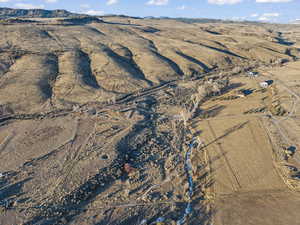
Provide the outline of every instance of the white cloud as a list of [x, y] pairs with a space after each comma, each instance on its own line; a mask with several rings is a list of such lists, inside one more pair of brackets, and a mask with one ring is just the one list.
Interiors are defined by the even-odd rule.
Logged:
[[119, 1], [117, 0], [108, 0], [106, 4], [109, 5], [117, 4]]
[[150, 0], [145, 4], [150, 5], [158, 5], [156, 6], [167, 5], [169, 2], [169, 0]]
[[263, 21], [269, 21], [273, 20], [274, 22], [274, 18], [278, 17], [281, 15], [278, 13], [265, 13], [261, 15], [258, 19], [258, 20]]
[[231, 20], [238, 21], [242, 21], [246, 19], [246, 17], [232, 17]]
[[93, 16], [102, 15], [104, 14], [104, 12], [99, 10], [89, 10], [85, 12], [84, 13], [84, 14], [93, 15]]
[[261, 16], [268, 17], [277, 17], [281, 14], [277, 13], [265, 13]]
[[244, 0], [208, 0], [208, 3], [213, 4], [221, 5], [228, 4], [235, 4], [240, 3]]
[[258, 18], [258, 20], [263, 21], [269, 21], [270, 19], [271, 18], [261, 16], [261, 17]]
[[46, 7], [43, 5], [36, 5], [24, 3], [17, 3], [14, 5], [16, 8], [29, 9], [42, 9]]
[[0, 0], [0, 3], [5, 3], [11, 1], [9, 0]]
[[254, 13], [249, 16], [251, 17], [258, 17], [260, 15], [256, 13]]
[[185, 10], [187, 8], [185, 7], [187, 6], [183, 5], [176, 8], [179, 10]]
[[88, 4], [80, 4], [80, 8], [86, 9], [90, 8], [90, 5]]
[[294, 0], [256, 0], [257, 3], [282, 3], [291, 2]]
[[45, 0], [46, 3], [54, 3], [58, 2], [58, 0]]

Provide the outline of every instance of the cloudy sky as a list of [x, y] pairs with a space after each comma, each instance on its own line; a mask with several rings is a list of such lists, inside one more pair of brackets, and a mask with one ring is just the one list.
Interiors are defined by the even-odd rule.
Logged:
[[180, 17], [203, 18], [214, 18], [240, 20], [254, 20], [268, 22], [273, 22], [288, 23], [292, 21], [300, 20], [300, 0], [0, 0], [0, 7], [27, 8], [61, 9], [66, 9], [75, 12], [81, 12], [98, 15], [107, 14], [122, 14], [134, 16], [157, 16]]

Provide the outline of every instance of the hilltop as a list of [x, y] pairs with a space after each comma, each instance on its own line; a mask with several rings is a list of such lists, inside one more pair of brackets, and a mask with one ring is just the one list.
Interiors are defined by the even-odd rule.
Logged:
[[55, 10], [35, 9], [20, 9], [4, 8], [0, 8], [0, 18], [20, 17], [27, 18], [50, 18], [63, 17], [78, 16], [79, 14], [68, 12], [70, 11], [65, 10], [57, 9], [59, 10]]

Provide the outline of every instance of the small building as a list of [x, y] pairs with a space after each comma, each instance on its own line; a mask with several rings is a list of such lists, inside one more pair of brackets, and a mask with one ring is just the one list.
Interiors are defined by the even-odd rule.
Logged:
[[269, 85], [268, 82], [260, 82], [261, 89], [262, 88], [268, 88]]

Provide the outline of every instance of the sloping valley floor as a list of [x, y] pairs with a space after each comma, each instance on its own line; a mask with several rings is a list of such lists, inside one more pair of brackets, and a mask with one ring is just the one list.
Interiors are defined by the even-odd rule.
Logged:
[[[276, 29], [257, 25], [229, 24], [187, 24], [172, 20], [107, 18], [95, 22], [85, 23], [63, 20], [34, 20], [30, 23], [9, 22], [0, 24], [0, 198], [0, 225], [35, 224], [137, 225], [148, 224], [281, 225], [300, 223], [300, 190], [300, 101], [299, 50], [297, 46], [299, 28], [293, 27], [286, 37], [296, 42], [293, 46], [279, 43]], [[259, 87], [262, 81], [272, 81], [266, 89]], [[249, 76], [250, 71], [258, 72], [258, 76]]]

